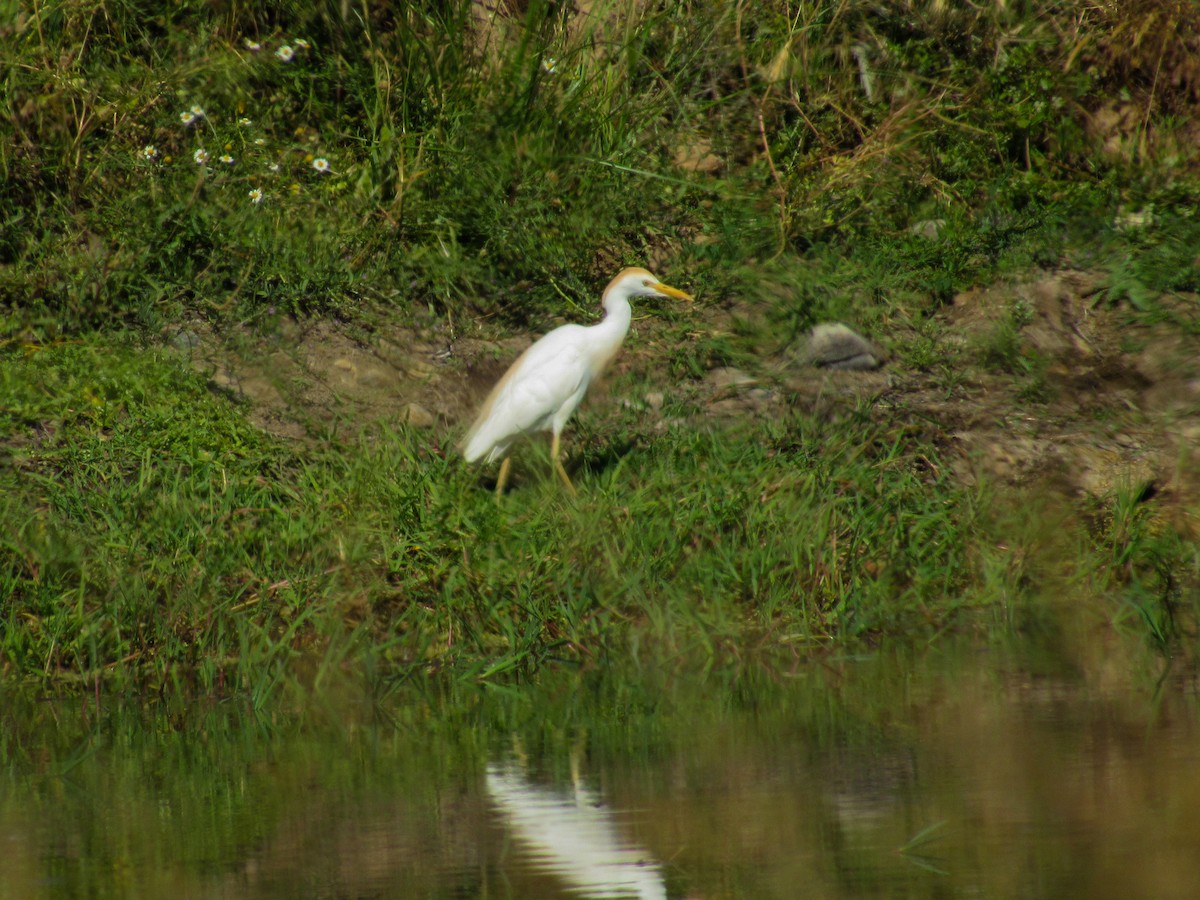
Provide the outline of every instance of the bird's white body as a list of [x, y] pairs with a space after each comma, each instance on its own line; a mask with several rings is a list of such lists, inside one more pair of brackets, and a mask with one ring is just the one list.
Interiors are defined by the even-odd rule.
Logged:
[[519, 357], [492, 390], [464, 441], [463, 454], [468, 463], [483, 460], [486, 464], [505, 457], [509, 446], [518, 438], [539, 431], [552, 431], [554, 438], [552, 454], [557, 462], [558, 436], [582, 400], [592, 380], [601, 373], [619, 349], [630, 328], [632, 313], [629, 298], [638, 295], [661, 295], [690, 299], [687, 294], [662, 284], [645, 269], [633, 268], [622, 271], [605, 289], [603, 301], [607, 316], [594, 326], [564, 325], [544, 335]]
[[464, 447], [464, 457], [469, 463], [479, 459], [489, 464], [504, 456], [509, 445], [519, 437], [541, 431], [560, 433], [582, 400], [593, 378], [599, 375], [623, 342], [630, 326], [631, 308], [626, 300], [623, 309], [612, 312], [600, 323], [594, 326], [564, 325], [546, 334], [523, 353], [495, 387], [485, 403]]

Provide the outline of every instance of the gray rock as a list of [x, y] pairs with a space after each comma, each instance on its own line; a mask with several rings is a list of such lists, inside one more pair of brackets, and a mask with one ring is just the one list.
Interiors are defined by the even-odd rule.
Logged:
[[920, 221], [912, 225], [909, 230], [914, 235], [930, 240], [937, 240], [946, 224], [945, 219], [932, 219]]
[[742, 388], [756, 384], [758, 380], [739, 369], [734, 367], [719, 367], [711, 370], [706, 374], [706, 379], [713, 387], [719, 391]]
[[170, 339], [170, 343], [177, 349], [190, 351], [198, 347], [201, 342], [200, 336], [194, 331], [186, 329], [181, 329], [173, 334]]
[[758, 384], [757, 380], [740, 369], [732, 367], [719, 367], [711, 370], [705, 375], [705, 382], [711, 389], [709, 400], [710, 404], [714, 404], [718, 401], [743, 395]]
[[425, 428], [433, 426], [436, 421], [435, 416], [424, 407], [419, 404], [414, 402], [409, 402], [401, 413], [401, 420], [412, 426], [419, 428]]
[[817, 367], [856, 370], [873, 370], [882, 365], [881, 355], [871, 343], [844, 324], [838, 323], [823, 323], [814, 327], [805, 342], [799, 358], [805, 363]]

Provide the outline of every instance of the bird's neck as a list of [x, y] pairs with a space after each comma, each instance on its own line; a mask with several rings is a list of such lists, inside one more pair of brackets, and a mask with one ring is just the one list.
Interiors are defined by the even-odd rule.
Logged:
[[606, 316], [602, 321], [592, 327], [592, 333], [595, 338], [593, 353], [597, 370], [602, 369], [617, 351], [627, 334], [631, 325], [632, 313], [631, 306], [625, 297], [614, 297], [605, 302]]
[[605, 318], [596, 327], [605, 329], [618, 335], [617, 340], [623, 339], [630, 327], [632, 315], [632, 310], [628, 299], [622, 296], [609, 298], [605, 304], [606, 314]]

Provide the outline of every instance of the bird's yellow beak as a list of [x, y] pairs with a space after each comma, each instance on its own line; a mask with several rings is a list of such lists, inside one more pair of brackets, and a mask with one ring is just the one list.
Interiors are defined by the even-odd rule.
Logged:
[[685, 301], [691, 302], [695, 299], [685, 292], [661, 283], [653, 283], [652, 289], [662, 294]]

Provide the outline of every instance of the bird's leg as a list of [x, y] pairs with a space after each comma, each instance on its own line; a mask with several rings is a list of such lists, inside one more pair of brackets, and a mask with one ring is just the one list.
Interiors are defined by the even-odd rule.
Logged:
[[551, 449], [552, 462], [555, 470], [561, 479], [568, 491], [572, 496], [576, 496], [576, 491], [568, 475], [562, 465], [559, 457], [560, 447], [560, 437], [558, 433], [553, 433]]
[[511, 463], [511, 457], [505, 457], [502, 462], [499, 471], [495, 491], [497, 502], [501, 499], [508, 476]]

